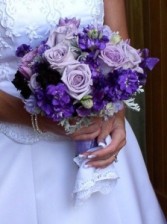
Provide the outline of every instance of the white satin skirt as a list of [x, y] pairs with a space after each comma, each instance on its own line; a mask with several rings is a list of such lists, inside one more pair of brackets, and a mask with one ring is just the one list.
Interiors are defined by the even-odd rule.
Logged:
[[119, 178], [111, 193], [107, 195], [94, 194], [81, 207], [77, 208], [73, 206], [73, 200], [72, 193], [78, 167], [73, 161], [75, 154], [75, 149], [74, 144], [68, 140], [46, 141], [42, 141], [32, 144], [22, 144], [15, 142], [3, 134], [0, 134], [0, 224], [165, 224], [166, 222], [150, 182], [140, 149], [133, 133], [128, 123], [126, 123], [127, 137], [127, 144], [120, 152], [118, 156], [118, 161], [115, 165]]

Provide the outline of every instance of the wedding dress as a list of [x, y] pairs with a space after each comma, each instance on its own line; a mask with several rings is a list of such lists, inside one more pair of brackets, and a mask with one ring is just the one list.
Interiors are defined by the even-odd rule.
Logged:
[[[94, 193], [81, 207], [74, 207], [72, 194], [78, 168], [73, 159], [75, 155], [75, 146], [73, 142], [63, 137], [51, 134], [40, 135], [34, 132], [31, 128], [20, 125], [0, 122], [0, 224], [92, 224], [164, 224], [166, 222], [151, 185], [143, 159], [137, 142], [132, 130], [126, 121], [127, 140], [127, 144], [120, 152], [118, 156], [118, 162], [114, 164], [119, 178], [109, 194], [105, 195]], [[103, 24], [104, 11], [103, 6], [103, 0], [0, 0], [0, 89], [5, 91], [12, 95], [19, 97], [19, 94], [11, 82], [13, 78], [19, 62], [15, 55], [15, 51], [20, 44], [25, 43], [34, 46], [44, 39], [49, 34], [49, 30], [54, 27], [60, 17], [75, 17], [81, 20], [81, 25], [94, 24]]]

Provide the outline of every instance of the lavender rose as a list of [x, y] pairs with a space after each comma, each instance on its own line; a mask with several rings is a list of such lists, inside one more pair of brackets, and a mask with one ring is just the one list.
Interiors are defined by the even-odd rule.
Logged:
[[91, 87], [93, 84], [93, 82], [91, 76], [91, 72], [89, 66], [85, 64], [83, 64], [77, 63], [79, 64], [71, 65], [67, 66], [67, 67], [64, 71], [62, 78], [62, 80], [66, 85], [68, 88], [69, 94], [74, 98], [78, 100], [80, 100], [85, 96], [91, 92]]
[[46, 43], [48, 46], [53, 47], [57, 44], [65, 40], [69, 40], [73, 39], [78, 32], [78, 28], [80, 23], [80, 21], [75, 19], [76, 18], [71, 18], [73, 19], [60, 19], [59, 22], [58, 27], [50, 34], [48, 39]]
[[32, 75], [30, 79], [29, 86], [33, 93], [34, 91], [35, 90], [38, 88], [39, 88], [39, 84], [36, 80], [36, 79], [38, 75], [37, 73], [36, 73]]
[[123, 69], [133, 68], [138, 67], [138, 66], [141, 62], [141, 59], [140, 52], [141, 51], [137, 50], [131, 46], [129, 44], [126, 40], [125, 42], [121, 42], [121, 45], [127, 61], [126, 62], [123, 67]]
[[99, 56], [105, 64], [106, 64], [110, 67], [114, 69], [117, 69], [121, 67], [125, 64], [126, 60], [125, 52], [123, 50], [121, 45], [119, 44], [115, 45], [111, 43], [107, 43], [105, 49], [103, 50], [101, 50], [101, 55]]
[[76, 61], [73, 54], [71, 53], [70, 46], [69, 44], [64, 42], [65, 43], [60, 43], [54, 47], [49, 49], [45, 51], [44, 56], [49, 63], [51, 68], [56, 70], [60, 72], [61, 73], [64, 69], [64, 67], [70, 64], [75, 64], [76, 62]]

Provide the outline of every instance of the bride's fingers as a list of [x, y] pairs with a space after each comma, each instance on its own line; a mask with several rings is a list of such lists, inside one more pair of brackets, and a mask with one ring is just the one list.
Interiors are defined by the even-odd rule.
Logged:
[[74, 140], [92, 140], [96, 138], [99, 134], [101, 130], [100, 128], [97, 128], [96, 131], [95, 131], [91, 133], [87, 133], [75, 135], [73, 135], [70, 137]]
[[86, 165], [88, 168], [90, 166], [91, 167], [100, 168], [104, 168], [111, 164], [112, 163], [117, 160], [117, 156], [115, 155], [110, 156], [108, 159], [102, 160], [94, 160], [90, 162], [89, 161]]
[[100, 129], [101, 129], [101, 122], [96, 122], [98, 123], [94, 123], [87, 127], [84, 127], [80, 129], [73, 134], [72, 135], [73, 138], [81, 135], [87, 134], [91, 134], [95, 132]]
[[124, 131], [118, 130], [113, 134], [112, 141], [107, 147], [106, 147], [95, 151], [91, 153], [87, 153], [88, 158], [90, 157], [95, 158], [93, 159], [97, 161], [100, 160], [105, 160], [107, 158], [111, 157], [113, 155], [118, 154], [118, 153], [125, 144], [126, 142], [125, 135]]

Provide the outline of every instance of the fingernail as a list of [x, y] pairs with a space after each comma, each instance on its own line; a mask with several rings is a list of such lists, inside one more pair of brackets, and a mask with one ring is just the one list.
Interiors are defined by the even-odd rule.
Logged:
[[96, 157], [96, 155], [88, 155], [87, 157], [88, 159], [92, 159]]
[[78, 157], [81, 158], [86, 158], [88, 156], [81, 154], [79, 154]]
[[102, 142], [98, 142], [100, 143], [98, 145], [103, 148], [107, 147], [106, 146], [106, 144]]
[[86, 164], [85, 163], [84, 168], [87, 168], [92, 167], [90, 165]]

